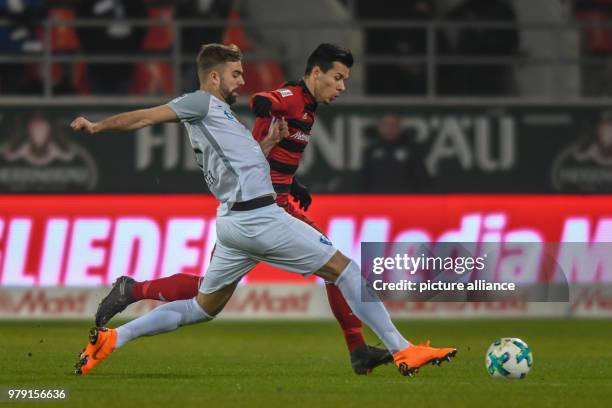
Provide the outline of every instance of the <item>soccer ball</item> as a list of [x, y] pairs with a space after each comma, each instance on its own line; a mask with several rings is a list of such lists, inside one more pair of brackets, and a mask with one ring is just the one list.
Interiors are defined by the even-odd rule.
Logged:
[[494, 378], [523, 379], [530, 370], [533, 364], [533, 355], [528, 345], [520, 339], [516, 338], [502, 338], [495, 341], [488, 349], [486, 353], [485, 360], [486, 368], [489, 374]]

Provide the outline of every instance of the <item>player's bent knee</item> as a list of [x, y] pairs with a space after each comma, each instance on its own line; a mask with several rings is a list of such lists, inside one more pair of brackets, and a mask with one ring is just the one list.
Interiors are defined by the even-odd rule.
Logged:
[[214, 300], [216, 299], [211, 299], [210, 294], [198, 293], [196, 300], [201, 309], [207, 314], [214, 317], [222, 310], [224, 305], [220, 305]]
[[214, 292], [208, 293], [199, 292], [196, 298], [196, 301], [205, 313], [213, 317], [222, 311], [224, 307], [231, 297], [239, 281], [239, 280]]
[[188, 302], [186, 310], [181, 315], [181, 319], [178, 326], [183, 326], [213, 320], [215, 317], [209, 314], [203, 309], [199, 303], [197, 299], [192, 299]]
[[327, 263], [320, 269], [315, 274], [330, 282], [335, 282], [336, 280], [345, 269], [351, 260], [344, 255], [338, 250]]

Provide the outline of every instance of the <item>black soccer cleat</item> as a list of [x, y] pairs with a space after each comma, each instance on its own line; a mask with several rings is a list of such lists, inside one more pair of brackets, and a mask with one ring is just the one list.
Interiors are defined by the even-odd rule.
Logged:
[[383, 364], [387, 364], [393, 361], [393, 356], [387, 350], [366, 345], [363, 345], [353, 350], [350, 354], [351, 365], [355, 373], [359, 375], [364, 375], [370, 373], [375, 368]]
[[133, 302], [131, 295], [132, 287], [136, 280], [126, 276], [122, 276], [115, 281], [111, 290], [107, 296], [100, 302], [95, 317], [95, 321], [96, 327], [103, 327], [117, 314], [123, 311], [127, 306]]

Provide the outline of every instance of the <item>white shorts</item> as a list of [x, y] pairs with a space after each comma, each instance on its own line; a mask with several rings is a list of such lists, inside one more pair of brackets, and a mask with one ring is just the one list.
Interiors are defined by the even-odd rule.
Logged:
[[218, 217], [216, 225], [217, 240], [210, 264], [201, 283], [199, 291], [203, 293], [213, 293], [238, 280], [251, 270], [259, 262], [264, 262], [284, 270], [308, 276], [317, 271], [327, 263], [337, 250], [325, 236], [307, 224], [290, 215], [275, 203], [258, 209], [247, 211], [231, 211], [226, 215]]

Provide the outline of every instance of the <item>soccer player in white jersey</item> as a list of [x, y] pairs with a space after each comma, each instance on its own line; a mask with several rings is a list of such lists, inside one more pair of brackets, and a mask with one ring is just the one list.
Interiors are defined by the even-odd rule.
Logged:
[[[221, 311], [232, 295], [241, 278], [259, 262], [265, 262], [284, 270], [308, 276], [313, 273], [328, 281], [335, 283], [356, 315], [373, 330], [393, 355], [395, 363], [402, 374], [412, 376], [423, 365], [448, 360], [457, 353], [455, 348], [437, 348], [409, 343], [395, 327], [381, 301], [362, 302], [361, 298], [363, 279], [358, 265], [340, 252], [320, 233], [305, 223], [293, 217], [276, 205], [268, 162], [261, 149], [246, 127], [238, 121], [230, 107], [236, 100], [240, 87], [244, 84], [240, 50], [234, 45], [207, 44], [202, 47], [197, 59], [200, 89], [177, 98], [165, 105], [118, 114], [98, 122], [92, 122], [81, 116], [71, 123], [72, 129], [92, 134], [112, 130], [134, 130], [160, 123], [180, 121], [186, 126], [196, 157], [210, 191], [220, 202], [217, 212], [217, 245], [196, 297], [192, 299], [169, 302], [115, 329], [93, 328], [86, 347], [80, 355], [76, 367], [76, 373], [86, 375], [116, 349], [137, 338], [172, 331], [181, 326], [212, 320]], [[283, 120], [270, 127], [269, 138], [278, 141], [288, 134], [287, 124]]]

